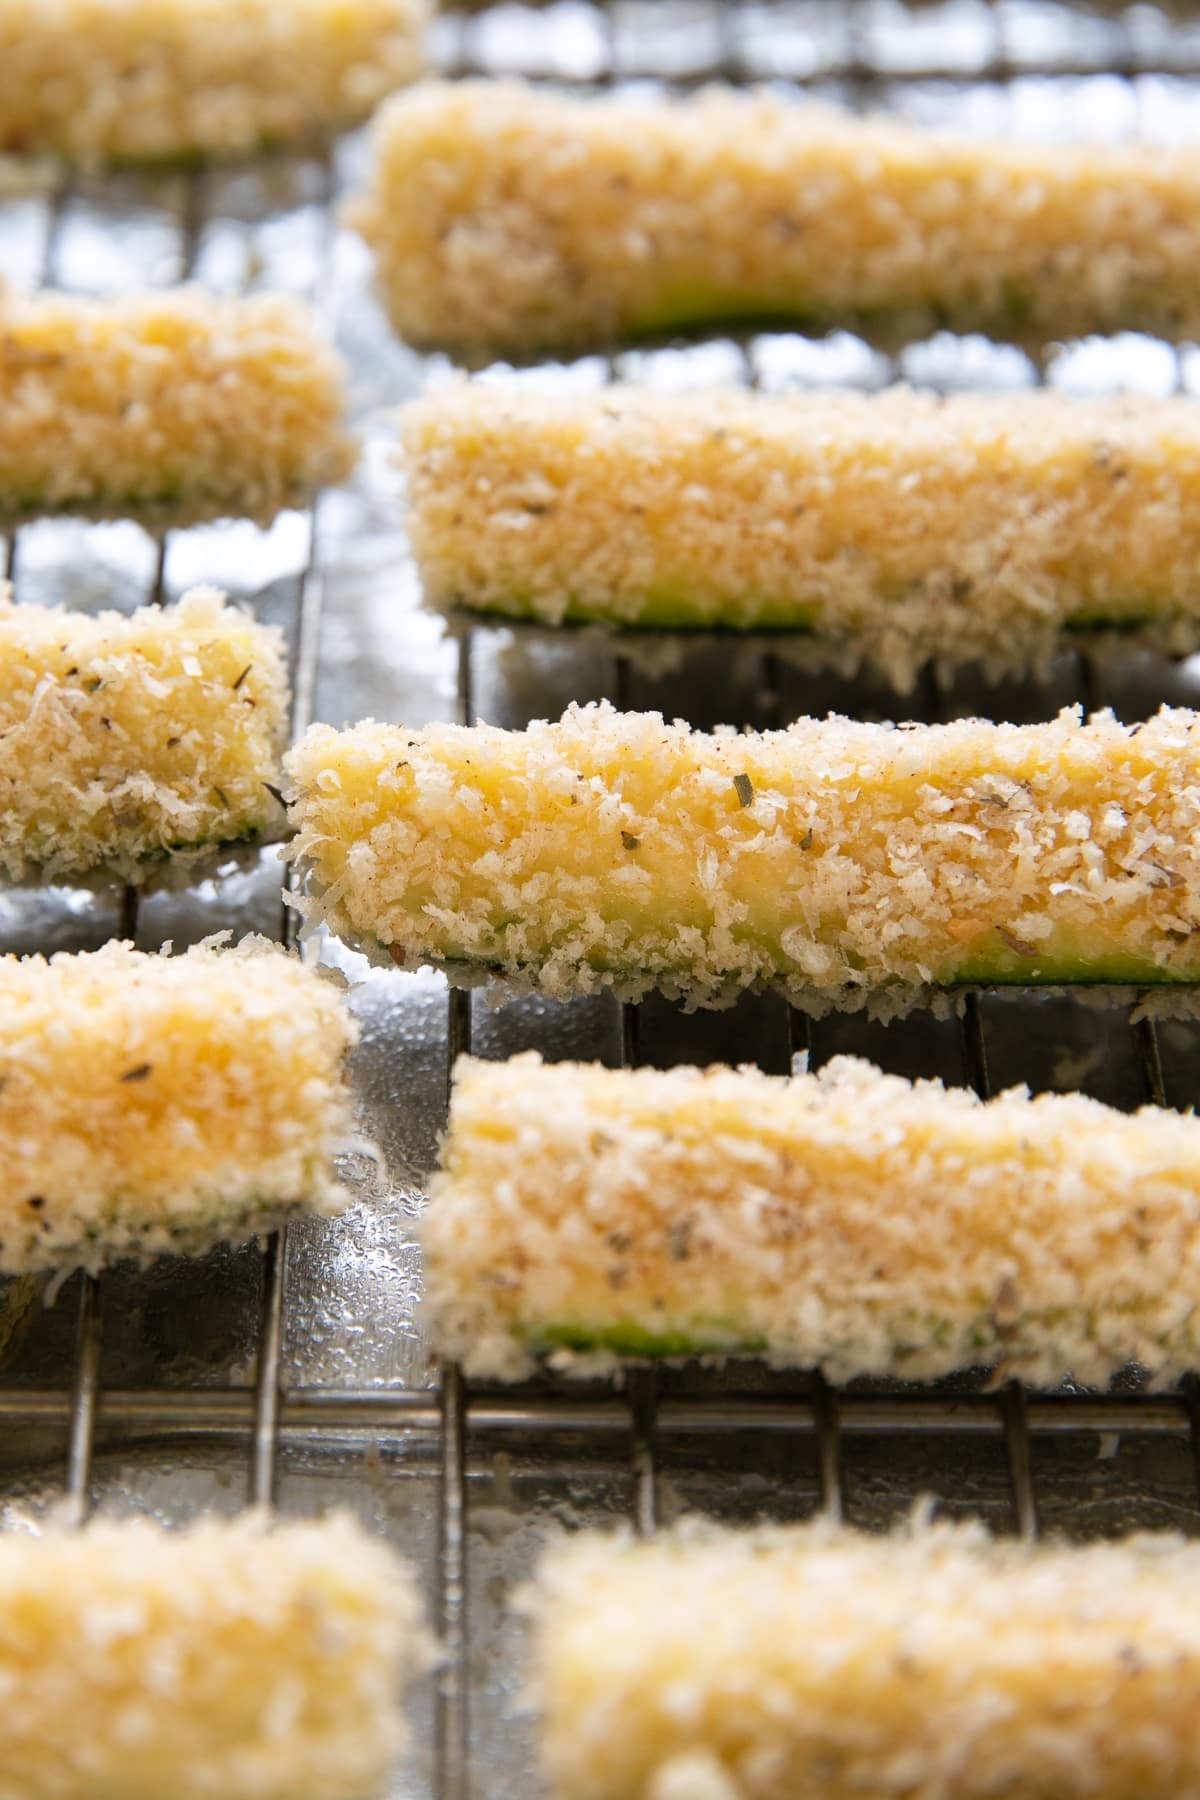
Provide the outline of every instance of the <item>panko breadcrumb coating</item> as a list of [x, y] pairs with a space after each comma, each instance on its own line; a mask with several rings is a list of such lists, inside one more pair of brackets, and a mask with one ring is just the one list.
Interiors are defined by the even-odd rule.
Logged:
[[376, 253], [380, 293], [398, 332], [411, 341], [482, 353], [596, 345], [626, 336], [727, 323], [897, 320], [1038, 337], [1124, 328], [1187, 335], [1200, 327], [1200, 164], [1193, 147], [1057, 145], [981, 139], [779, 98], [775, 93], [709, 88], [689, 98], [563, 95], [507, 81], [426, 84], [389, 102], [376, 125], [374, 173], [351, 218]]
[[542, 1712], [542, 1761], [553, 1800], [989, 1800], [1193, 1800], [1200, 1794], [1200, 1624], [1194, 1603], [1200, 1547], [1176, 1534], [1146, 1534], [1084, 1546], [990, 1538], [979, 1525], [915, 1522], [886, 1536], [854, 1533], [825, 1522], [736, 1532], [691, 1521], [646, 1543], [585, 1533], [548, 1550], [527, 1602], [535, 1620], [534, 1691]]
[[390, 1549], [345, 1516], [275, 1523], [251, 1513], [231, 1521], [208, 1519], [174, 1532], [145, 1519], [96, 1520], [79, 1533], [52, 1527], [39, 1536], [13, 1529], [0, 1537], [0, 1795], [5, 1800], [261, 1800], [362, 1800], [382, 1792], [408, 1735], [402, 1708], [403, 1687], [430, 1662], [430, 1646], [411, 1573]]
[[224, 844], [278, 837], [283, 827], [279, 759], [286, 737], [288, 700], [283, 635], [224, 602], [216, 590], [196, 589], [174, 606], [92, 615], [12, 602], [0, 586], [0, 870], [13, 880], [52, 879], [104, 869], [135, 880], [148, 877], [166, 854], [180, 858]]
[[298, 960], [258, 938], [228, 950], [206, 943], [177, 956], [144, 953], [116, 942], [90, 953], [0, 958], [0, 1273], [99, 1265], [125, 1256], [203, 1250], [216, 1241], [241, 1241], [271, 1227], [293, 1212], [336, 1213], [348, 1202], [332, 1171], [331, 1158], [351, 1138], [352, 1104], [342, 1065], [357, 1030], [337, 990]]
[[695, 1005], [726, 1005], [742, 988], [777, 984], [800, 1006], [861, 1005], [872, 990], [974, 982], [1173, 982], [1200, 978], [1200, 718], [1166, 707], [1148, 723], [1127, 727], [1103, 712], [1084, 722], [1075, 708], [1046, 723], [1020, 726], [971, 719], [898, 728], [831, 717], [761, 734], [705, 733], [600, 703], [520, 731], [435, 724], [419, 730], [366, 722], [344, 732], [314, 726], [284, 761], [295, 791], [296, 855], [307, 860], [321, 913], [340, 934], [374, 937], [400, 965], [443, 964], [468, 981], [489, 974], [560, 997], [610, 987], [629, 999], [655, 988]]
[[0, 11], [0, 152], [49, 152], [82, 163], [201, 160], [242, 156], [326, 133], [365, 119], [379, 100], [422, 70], [426, 0], [173, 0], [6, 0]]
[[1200, 410], [1193, 401], [1120, 398], [1084, 401], [1041, 392], [941, 397], [900, 389], [878, 394], [665, 393], [619, 386], [572, 397], [465, 381], [432, 392], [406, 409], [403, 434], [412, 542], [430, 601], [545, 622], [598, 621], [622, 626], [801, 629], [853, 646], [910, 688], [923, 660], [982, 660], [994, 669], [1028, 668], [1050, 654], [1064, 625], [1157, 625], [1185, 649], [1200, 643]]
[[308, 309], [285, 296], [220, 297], [191, 286], [104, 300], [46, 292], [23, 296], [0, 286], [0, 521], [71, 511], [97, 517], [136, 516], [151, 523], [184, 524], [234, 515], [268, 523], [283, 508], [307, 504], [323, 485], [342, 479], [354, 462], [354, 446], [342, 428], [343, 374], [341, 360], [319, 336]]
[[1128, 1116], [1088, 1098], [1010, 1091], [984, 1104], [972, 1092], [885, 1075], [868, 1063], [841, 1056], [813, 1076], [772, 1077], [747, 1069], [614, 1070], [580, 1064], [544, 1064], [532, 1053], [503, 1063], [459, 1060], [448, 1127], [422, 1227], [426, 1292], [437, 1351], [485, 1379], [525, 1376], [538, 1353], [652, 1356], [760, 1354], [781, 1365], [821, 1369], [836, 1382], [863, 1375], [928, 1380], [983, 1363], [1043, 1386], [1074, 1378], [1099, 1385], [1135, 1361], [1162, 1384], [1200, 1366], [1200, 1119], [1150, 1107]]

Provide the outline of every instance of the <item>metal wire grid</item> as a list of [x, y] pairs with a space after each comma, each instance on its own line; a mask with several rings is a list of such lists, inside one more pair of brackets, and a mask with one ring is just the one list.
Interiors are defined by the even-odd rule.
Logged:
[[[82, 1285], [77, 1337], [77, 1352], [69, 1405], [69, 1433], [65, 1489], [69, 1516], [80, 1526], [89, 1513], [92, 1464], [100, 1399], [100, 1366], [103, 1336], [103, 1277], [86, 1276]], [[274, 1497], [279, 1418], [279, 1367], [284, 1297], [284, 1248], [282, 1234], [275, 1233], [265, 1242], [260, 1343], [252, 1427], [252, 1454], [248, 1498], [251, 1504], [269, 1504]], [[318, 575], [311, 550], [298, 584], [292, 679], [291, 732], [297, 736], [311, 719], [316, 669], [320, 604]], [[178, 279], [184, 281], [192, 277], [205, 211], [204, 177], [188, 179], [179, 213]], [[57, 286], [60, 236], [72, 187], [64, 175], [46, 196], [44, 241], [38, 285]], [[140, 906], [138, 889], [128, 885], [121, 891], [116, 935], [133, 942], [137, 938]], [[20, 590], [20, 532], [0, 540], [0, 576]], [[164, 600], [168, 536], [159, 539], [155, 571], [146, 598], [160, 605]], [[284, 904], [279, 911], [279, 940], [295, 948], [296, 914]], [[324, 163], [326, 232], [331, 235], [332, 165]], [[21, 1395], [0, 1396], [0, 1417], [20, 1415]], [[309, 519], [309, 545], [315, 545], [315, 506]], [[320, 291], [308, 296], [319, 304]]]
[[[0, 1387], [0, 1420], [65, 1422], [68, 1432], [66, 1495], [78, 1522], [89, 1510], [94, 1449], [100, 1420], [161, 1444], [177, 1437], [251, 1443], [248, 1499], [268, 1503], [274, 1496], [281, 1442], [381, 1434], [422, 1439], [436, 1448], [440, 1478], [436, 1622], [447, 1651], [436, 1698], [433, 1786], [442, 1800], [466, 1800], [473, 1787], [468, 1755], [468, 1443], [495, 1445], [534, 1431], [585, 1436], [628, 1458], [633, 1522], [645, 1534], [660, 1521], [662, 1446], [696, 1431], [727, 1438], [747, 1431], [815, 1442], [821, 1502], [835, 1516], [843, 1512], [843, 1442], [909, 1431], [944, 1441], [951, 1456], [971, 1439], [1000, 1439], [1006, 1453], [1015, 1528], [1028, 1537], [1039, 1530], [1033, 1440], [1125, 1432], [1190, 1441], [1200, 1497], [1200, 1406], [1192, 1392], [1028, 1395], [1014, 1383], [1000, 1391], [835, 1391], [818, 1378], [735, 1392], [709, 1376], [679, 1388], [651, 1368], [632, 1369], [623, 1392], [551, 1387], [471, 1395], [456, 1368], [442, 1369], [437, 1388], [284, 1387], [281, 1377], [287, 1262], [285, 1239], [277, 1234], [264, 1248], [261, 1316], [253, 1387], [100, 1388], [104, 1282], [83, 1283], [70, 1389]], [[1152, 83], [1200, 72], [1200, 33], [1141, 5], [1116, 16], [1010, 0], [957, 0], [910, 15], [887, 0], [862, 0], [834, 9], [817, 0], [772, 6], [704, 0], [592, 6], [566, 0], [546, 8], [492, 7], [439, 21], [442, 66], [458, 76], [518, 70], [591, 85], [644, 75], [679, 82], [772, 76], [835, 88], [859, 104], [886, 94], [889, 82], [954, 81], [1012, 97], [1023, 77], [1114, 75], [1104, 106], [1126, 119], [1129, 99], [1142, 124], [1168, 89]], [[319, 501], [308, 519], [308, 551], [294, 594], [294, 732], [312, 718], [320, 655], [323, 594]], [[211, 209], [211, 187], [201, 174], [187, 178], [178, 210], [175, 278], [191, 274]], [[972, 994], [961, 1015], [963, 1073], [982, 1094], [989, 1091], [989, 1045], [983, 1003]], [[72, 190], [63, 183], [46, 193], [40, 280], [52, 285], [60, 278], [59, 247]], [[1165, 1104], [1164, 1061], [1153, 1021], [1131, 1026], [1145, 1097]], [[776, 344], [762, 337], [723, 346], [724, 368], [750, 384], [762, 380]], [[320, 306], [333, 234], [334, 163], [317, 164], [323, 250], [314, 298]], [[457, 714], [466, 723], [475, 715], [473, 646], [487, 635], [482, 628], [459, 637]], [[472, 1047], [471, 996], [453, 991], [448, 998], [447, 1061]], [[643, 1059], [648, 1028], [642, 1009], [624, 1005], [620, 1020], [620, 1057], [629, 1065]], [[648, 703], [636, 660], [617, 654], [611, 675], [618, 703]], [[937, 718], [963, 704], [929, 676], [909, 714]], [[768, 649], [761, 672], [779, 718], [788, 712], [788, 673]], [[1078, 694], [1089, 704], [1101, 697], [1106, 674], [1080, 657], [1074, 671]], [[788, 1051], [820, 1051], [807, 1019], [791, 1011], [786, 1022]], [[126, 889], [114, 925], [127, 938], [138, 932], [139, 895]], [[0, 571], [22, 587], [22, 536], [0, 547]], [[161, 601], [170, 540], [163, 540], [148, 594]], [[606, 375], [649, 372], [647, 360], [608, 358]], [[1188, 355], [1175, 352], [1168, 386], [1190, 386]], [[277, 924], [282, 942], [296, 942], [286, 907]], [[972, 34], [946, 29], [970, 18]], [[1154, 380], [1163, 386], [1159, 345]]]

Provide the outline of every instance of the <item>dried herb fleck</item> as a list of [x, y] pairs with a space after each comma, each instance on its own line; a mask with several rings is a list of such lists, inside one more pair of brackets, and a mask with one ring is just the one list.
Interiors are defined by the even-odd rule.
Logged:
[[739, 804], [743, 808], [749, 807], [754, 799], [754, 788], [750, 776], [745, 773], [740, 773], [734, 776], [733, 781]]
[[221, 805], [226, 809], [230, 809], [230, 802], [226, 793], [221, 787], [214, 785], [212, 790], [217, 797]]
[[280, 788], [269, 782], [263, 781], [261, 784], [276, 801], [280, 807], [286, 808], [287, 803], [284, 795]]
[[670, 1223], [667, 1230], [667, 1250], [669, 1258], [673, 1261], [686, 1261], [690, 1257], [691, 1251], [692, 1223], [689, 1218]]
[[232, 691], [236, 692], [240, 689], [252, 670], [253, 664], [251, 663], [243, 669], [234, 682]]
[[629, 851], [636, 851], [640, 846], [640, 838], [622, 829], [621, 834], [621, 838], [624, 848]]
[[800, 841], [799, 847], [805, 851], [811, 848], [814, 840], [814, 831], [810, 825], [806, 831], [803, 837]]
[[120, 1080], [123, 1084], [131, 1084], [143, 1081], [152, 1073], [152, 1063], [142, 1063], [128, 1070], [121, 1075]]

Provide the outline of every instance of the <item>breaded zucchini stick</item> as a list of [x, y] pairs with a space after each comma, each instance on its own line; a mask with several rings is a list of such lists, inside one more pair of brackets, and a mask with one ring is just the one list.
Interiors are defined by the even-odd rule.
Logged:
[[148, 874], [162, 856], [279, 835], [285, 821], [278, 793], [280, 755], [286, 736], [288, 697], [282, 634], [230, 606], [214, 590], [194, 590], [175, 606], [91, 615], [10, 602], [0, 587], [0, 870], [14, 880], [80, 875], [101, 868], [132, 877]]
[[382, 97], [422, 69], [427, 0], [200, 0], [6, 0], [0, 11], [0, 152], [49, 152], [84, 164], [198, 160], [242, 156], [322, 134], [363, 120]]
[[532, 1053], [504, 1063], [459, 1061], [447, 1132], [421, 1232], [434, 1347], [478, 1376], [508, 1378], [527, 1374], [537, 1353], [601, 1352], [638, 1356], [759, 1354], [787, 1367], [820, 1367], [835, 1381], [865, 1375], [927, 1380], [985, 1363], [1044, 1386], [1068, 1377], [1100, 1385], [1132, 1361], [1165, 1382], [1200, 1365], [1200, 1120], [1149, 1106], [1131, 1117], [1079, 1095], [1031, 1097], [1021, 1088], [982, 1104], [972, 1092], [892, 1077], [857, 1059], [837, 1058], [816, 1076], [772, 1077], [745, 1069], [614, 1070], [575, 1064], [545, 1065]]
[[861, 1005], [867, 990], [976, 982], [1174, 982], [1200, 977], [1200, 719], [1190, 711], [1164, 709], [1149, 723], [1128, 728], [1104, 712], [1083, 723], [1076, 708], [1045, 724], [1018, 726], [973, 720], [898, 728], [831, 717], [764, 734], [699, 733], [651, 714], [620, 714], [606, 704], [570, 708], [559, 723], [535, 722], [526, 732], [435, 724], [420, 730], [366, 723], [344, 732], [314, 726], [288, 757], [299, 855], [308, 860], [323, 913], [337, 932], [373, 936], [403, 966], [443, 962], [466, 979], [489, 972], [557, 996], [614, 988], [628, 998], [655, 988], [698, 1005], [725, 1005], [741, 989], [771, 983], [805, 1005]]
[[212, 1800], [362, 1800], [380, 1793], [408, 1736], [402, 1708], [403, 1686], [429, 1662], [429, 1644], [413, 1579], [401, 1560], [346, 1516], [274, 1523], [254, 1514], [168, 1531], [146, 1519], [94, 1522], [78, 1533], [10, 1531], [0, 1537], [0, 1665], [6, 1692], [0, 1715], [0, 1791], [17, 1800]]
[[1147, 1534], [1084, 1546], [990, 1539], [980, 1525], [912, 1525], [887, 1537], [855, 1533], [823, 1523], [737, 1532], [691, 1523], [644, 1543], [589, 1533], [547, 1551], [528, 1602], [535, 1620], [535, 1690], [542, 1712], [542, 1758], [553, 1800], [905, 1800], [1184, 1800], [1200, 1793], [1200, 1627], [1194, 1603], [1200, 1548], [1178, 1535]]
[[46, 292], [24, 297], [0, 288], [0, 520], [71, 511], [94, 516], [136, 516], [153, 522], [181, 524], [234, 515], [267, 523], [283, 508], [306, 504], [323, 484], [341, 479], [353, 463], [353, 445], [342, 429], [342, 362], [318, 335], [308, 310], [284, 296], [216, 297], [188, 287], [112, 300], [97, 300]]
[[433, 392], [407, 409], [403, 432], [412, 540], [427, 595], [433, 602], [546, 622], [599, 621], [623, 626], [800, 629], [853, 645], [910, 685], [923, 659], [982, 660], [1002, 668], [1032, 665], [1052, 649], [1062, 625], [1157, 625], [1194, 645], [1200, 618], [1200, 410], [1193, 401], [1138, 399], [1081, 401], [1041, 392], [942, 398], [901, 389], [875, 395], [670, 394], [622, 386], [568, 398], [465, 381]]
[[98, 1265], [124, 1256], [205, 1250], [213, 1242], [246, 1240], [297, 1211], [332, 1214], [347, 1204], [330, 1159], [351, 1135], [352, 1105], [342, 1065], [357, 1031], [337, 991], [298, 960], [257, 938], [233, 949], [201, 945], [177, 956], [151, 955], [114, 942], [95, 952], [0, 960], [0, 1272]]
[[887, 318], [1036, 336], [1127, 328], [1186, 334], [1200, 323], [1200, 164], [1192, 148], [1062, 146], [979, 139], [752, 93], [710, 88], [691, 98], [570, 97], [509, 82], [430, 83], [389, 103], [377, 124], [373, 175], [352, 219], [376, 253], [380, 294], [401, 336], [460, 349], [517, 352], [595, 344], [636, 334], [755, 321], [813, 324]]

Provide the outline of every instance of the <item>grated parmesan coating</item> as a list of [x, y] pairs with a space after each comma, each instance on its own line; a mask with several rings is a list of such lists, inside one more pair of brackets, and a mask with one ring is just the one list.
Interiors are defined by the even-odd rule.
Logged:
[[781, 1365], [820, 1368], [835, 1382], [866, 1375], [928, 1380], [984, 1363], [1042, 1386], [1073, 1378], [1099, 1384], [1133, 1361], [1164, 1383], [1200, 1366], [1200, 1119], [1150, 1107], [1128, 1116], [1088, 1098], [1010, 1091], [984, 1104], [972, 1092], [885, 1075], [865, 1061], [839, 1056], [814, 1076], [772, 1077], [747, 1069], [616, 1070], [577, 1064], [546, 1065], [532, 1052], [503, 1063], [458, 1061], [448, 1129], [421, 1230], [434, 1348], [475, 1375], [510, 1378], [530, 1373], [536, 1352], [637, 1355], [762, 1354]]
[[349, 1203], [330, 1161], [350, 1138], [354, 1111], [342, 1064], [356, 1036], [355, 1024], [333, 985], [264, 939], [249, 938], [232, 950], [208, 942], [176, 956], [148, 954], [116, 942], [90, 953], [0, 958], [0, 1273], [99, 1265], [122, 1257], [203, 1250], [216, 1241], [244, 1241], [300, 1210], [330, 1216]]
[[691, 1522], [644, 1543], [592, 1533], [561, 1542], [546, 1553], [527, 1603], [535, 1618], [535, 1693], [542, 1711], [542, 1759], [554, 1800], [1011, 1800], [1196, 1800], [1200, 1793], [1200, 1626], [1194, 1602], [1200, 1546], [1164, 1532], [1081, 1546], [990, 1539], [980, 1524], [923, 1524], [919, 1519], [887, 1537], [855, 1533], [824, 1522], [737, 1532]]
[[51, 1527], [42, 1537], [12, 1530], [0, 1537], [0, 1800], [294, 1800], [364, 1800], [381, 1792], [408, 1735], [401, 1707], [403, 1686], [430, 1662], [430, 1649], [412, 1576], [395, 1554], [346, 1516], [273, 1523], [260, 1513], [231, 1520], [205, 1519], [178, 1533], [144, 1519], [96, 1520], [79, 1533]]
[[1124, 328], [1186, 334], [1200, 325], [1200, 161], [1191, 148], [1038, 145], [937, 132], [881, 116], [864, 120], [822, 105], [712, 87], [688, 98], [561, 95], [511, 81], [427, 83], [389, 102], [377, 121], [373, 173], [350, 218], [375, 251], [381, 296], [399, 333], [411, 341], [486, 352], [580, 346], [627, 335], [755, 319], [803, 324], [889, 317], [1038, 336]]
[[279, 793], [281, 751], [286, 740], [288, 700], [283, 634], [228, 605], [216, 590], [195, 589], [174, 606], [90, 615], [34, 605], [13, 605], [0, 585], [0, 870], [13, 880], [55, 879], [104, 867], [134, 879], [151, 875], [155, 859], [231, 842], [278, 837], [285, 821]]
[[421, 71], [428, 0], [173, 0], [6, 0], [0, 11], [0, 152], [49, 152], [84, 164], [238, 157], [357, 123], [388, 93]]
[[878, 394], [663, 393], [622, 386], [570, 397], [461, 381], [409, 406], [403, 430], [412, 540], [427, 597], [434, 603], [539, 620], [668, 628], [804, 629], [853, 646], [911, 689], [923, 662], [980, 660], [1009, 670], [1039, 666], [1064, 625], [1178, 624], [1182, 647], [1200, 642], [1195, 572], [1200, 563], [1200, 413], [1192, 401], [1119, 398], [1087, 402], [1042, 392], [942, 397], [900, 389]]
[[354, 464], [354, 444], [342, 429], [343, 373], [341, 359], [318, 335], [309, 311], [285, 296], [218, 297], [191, 286], [104, 301], [46, 292], [24, 297], [0, 286], [0, 516], [6, 521], [68, 511], [99, 517], [135, 515], [154, 524], [183, 524], [235, 515], [267, 523], [282, 509], [307, 503], [323, 485], [342, 479]]
[[296, 794], [294, 855], [306, 859], [316, 898], [307, 905], [342, 935], [373, 935], [402, 966], [443, 963], [468, 975], [487, 970], [558, 997], [611, 987], [627, 998], [655, 988], [695, 1005], [724, 1005], [743, 988], [777, 984], [797, 1003], [861, 1004], [870, 989], [976, 982], [1173, 982], [1200, 977], [1200, 721], [1191, 711], [1164, 709], [1149, 723], [1127, 727], [1104, 712], [1083, 723], [1076, 708], [1043, 725], [1019, 726], [974, 720], [896, 728], [833, 717], [762, 734], [700, 733], [651, 713], [622, 715], [606, 704], [570, 707], [561, 720], [516, 732], [483, 726], [312, 728], [284, 762]]

